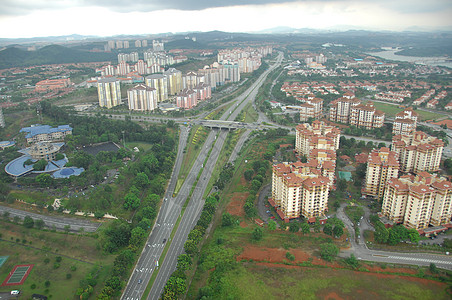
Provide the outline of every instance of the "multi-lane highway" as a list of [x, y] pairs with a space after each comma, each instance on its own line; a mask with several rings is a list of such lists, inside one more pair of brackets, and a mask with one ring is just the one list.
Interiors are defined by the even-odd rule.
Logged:
[[[203, 195], [205, 191], [227, 135], [225, 131], [214, 130], [208, 135], [201, 151], [176, 197], [172, 197], [182, 161], [185, 144], [187, 137], [182, 135], [188, 135], [188, 130], [183, 127], [179, 142], [179, 149], [172, 177], [166, 193], [165, 198], [154, 227], [145, 246], [134, 271], [123, 294], [121, 299], [141, 299], [145, 288], [152, 274], [158, 267], [159, 270], [147, 299], [159, 299], [168, 278], [175, 269], [178, 255], [183, 252], [183, 247], [189, 232], [197, 222], [204, 203]], [[282, 53], [280, 53], [276, 64], [263, 73], [250, 88], [236, 99], [237, 105], [225, 113], [220, 119], [224, 120], [234, 120], [247, 104], [254, 99], [266, 76], [282, 61]], [[202, 168], [202, 172], [192, 194], [183, 216], [181, 216], [182, 208]], [[170, 240], [170, 234], [179, 217], [181, 218], [179, 226], [172, 240]], [[164, 259], [160, 257], [167, 242], [171, 244]], [[209, 159], [205, 160], [210, 152]]]

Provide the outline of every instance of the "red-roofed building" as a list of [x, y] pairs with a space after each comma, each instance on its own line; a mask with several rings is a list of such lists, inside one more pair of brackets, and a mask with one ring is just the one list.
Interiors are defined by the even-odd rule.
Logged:
[[438, 177], [425, 172], [421, 172], [415, 176], [404, 176], [399, 179], [395, 178], [388, 180], [388, 186], [385, 191], [382, 204], [382, 214], [395, 223], [403, 223], [407, 228], [424, 229], [430, 225], [434, 226], [449, 225], [452, 217], [452, 183], [443, 178]]
[[377, 197], [380, 198], [383, 196], [384, 191], [387, 181], [392, 178], [397, 178], [399, 169], [399, 163], [397, 155], [395, 152], [391, 151], [387, 147], [383, 147], [379, 149], [374, 149], [368, 156], [365, 182], [363, 191], [362, 192], [364, 195]]

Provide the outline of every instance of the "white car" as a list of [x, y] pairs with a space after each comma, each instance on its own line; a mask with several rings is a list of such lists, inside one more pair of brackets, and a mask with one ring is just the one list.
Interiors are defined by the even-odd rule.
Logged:
[[13, 290], [9, 293], [12, 295], [19, 295], [20, 293], [20, 291], [18, 290]]

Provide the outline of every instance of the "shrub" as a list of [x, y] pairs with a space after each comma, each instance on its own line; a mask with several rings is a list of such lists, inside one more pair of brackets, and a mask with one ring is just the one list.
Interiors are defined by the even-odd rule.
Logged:
[[67, 279], [71, 279], [72, 275], [73, 274], [67, 273], [66, 276]]
[[45, 258], [44, 261], [45, 264], [47, 264], [51, 261], [50, 260], [49, 258]]
[[56, 259], [56, 263], [57, 261], [58, 263], [62, 261], [62, 257], [61, 256], [57, 256], [59, 257], [56, 257], [55, 261]]
[[72, 266], [70, 267], [71, 271], [75, 272], [77, 270], [76, 266]]
[[32, 284], [31, 284], [30, 288], [33, 289], [37, 288], [36, 287], [36, 284], [34, 283]]
[[49, 287], [50, 285], [51, 284], [49, 280], [45, 281], [44, 285], [45, 283], [45, 287]]
[[58, 269], [60, 266], [60, 264], [56, 262], [55, 262], [53, 266], [54, 269]]
[[290, 261], [294, 261], [295, 260], [295, 256], [291, 253], [290, 252], [286, 252], [286, 258], [290, 260]]

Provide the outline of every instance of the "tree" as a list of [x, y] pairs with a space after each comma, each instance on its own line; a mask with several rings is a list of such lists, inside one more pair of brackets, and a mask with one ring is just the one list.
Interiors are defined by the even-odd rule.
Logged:
[[47, 165], [49, 163], [44, 159], [42, 159], [40, 160], [33, 165], [33, 169], [36, 171], [43, 171]]
[[195, 241], [191, 240], [187, 240], [184, 244], [184, 249], [187, 254], [194, 254], [196, 252], [197, 248], [197, 243]]
[[437, 267], [434, 263], [430, 263], [429, 269], [431, 273], [436, 274], [440, 273], [439, 272], [438, 268]]
[[293, 222], [289, 224], [289, 231], [293, 233], [295, 233], [299, 231], [299, 224], [297, 222]]
[[320, 221], [318, 217], [317, 217], [314, 224], [314, 230], [316, 233], [320, 232], [321, 227], [320, 225]]
[[408, 234], [409, 238], [412, 243], [416, 243], [416, 244], [418, 243], [420, 239], [420, 235], [419, 235], [418, 231], [413, 228], [408, 230]]
[[124, 201], [124, 208], [127, 209], [135, 210], [136, 209], [140, 206], [140, 199], [133, 193], [130, 192], [125, 196]]
[[146, 237], [146, 233], [144, 229], [140, 227], [136, 227], [131, 231], [131, 235], [129, 243], [132, 247], [133, 246], [139, 247]]
[[338, 255], [339, 251], [338, 247], [332, 243], [325, 243], [320, 246], [320, 254], [322, 258], [323, 259], [330, 262]]
[[34, 224], [37, 229], [42, 229], [45, 225], [44, 221], [41, 219], [37, 219]]
[[254, 171], [250, 169], [246, 170], [244, 173], [244, 177], [247, 181], [251, 181], [252, 177], [253, 179]]
[[276, 222], [272, 220], [271, 219], [268, 223], [268, 226], [269, 230], [273, 231], [274, 230], [276, 229]]
[[389, 232], [385, 227], [379, 220], [376, 224], [375, 222], [375, 228], [374, 237], [376, 242], [379, 243], [386, 243], [388, 240], [389, 236]]
[[137, 174], [134, 181], [137, 186], [143, 188], [148, 187], [151, 182], [146, 174], [142, 172], [138, 173]]
[[332, 235], [333, 231], [333, 226], [330, 224], [328, 223], [324, 225], [323, 232], [328, 235]]
[[46, 173], [42, 173], [44, 174], [38, 174], [40, 175], [36, 176], [35, 181], [37, 183], [42, 187], [49, 187], [53, 184], [54, 180], [50, 175]]
[[195, 243], [199, 243], [202, 238], [203, 234], [202, 232], [201, 232], [197, 229], [192, 229], [188, 235], [188, 239], [195, 241]]
[[230, 226], [233, 224], [233, 220], [231, 215], [229, 213], [225, 212], [224, 214], [223, 212], [222, 219], [222, 225], [223, 227]]
[[177, 269], [180, 270], [184, 271], [188, 270], [191, 266], [192, 264], [192, 260], [190, 256], [186, 254], [182, 254], [178, 256]]
[[263, 237], [263, 232], [262, 228], [258, 227], [257, 227], [253, 230], [252, 235], [253, 240], [258, 241], [262, 239]]
[[337, 225], [335, 226], [334, 226], [333, 230], [333, 234], [335, 237], [339, 237], [343, 235], [343, 227]]
[[141, 227], [144, 231], [150, 230], [151, 225], [152, 223], [150, 222], [152, 221], [147, 218], [143, 218], [137, 225], [137, 227]]
[[23, 222], [24, 227], [29, 228], [33, 228], [34, 224], [34, 222], [32, 218], [28, 216], [25, 216]]
[[302, 230], [303, 234], [306, 234], [310, 232], [310, 227], [308, 223], [307, 222], [303, 222], [303, 224], [302, 222], [300, 226], [301, 228], [301, 232]]
[[351, 255], [350, 257], [345, 259], [346, 263], [350, 265], [351, 267], [355, 269], [358, 268], [359, 264], [359, 262], [355, 256], [356, 255], [352, 254]]

